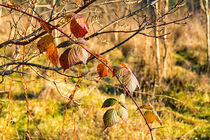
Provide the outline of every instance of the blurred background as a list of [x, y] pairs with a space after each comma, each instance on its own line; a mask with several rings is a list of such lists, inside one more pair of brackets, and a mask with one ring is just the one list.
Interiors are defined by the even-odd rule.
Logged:
[[[174, 7], [180, 1], [176, 0], [160, 0], [159, 2], [145, 8], [140, 12], [109, 27], [104, 31], [130, 31], [137, 30], [142, 22], [143, 25], [153, 22], [146, 27], [158, 25], [181, 19], [189, 15], [189, 17], [175, 24], [145, 29], [125, 43], [121, 45], [112, 51], [103, 55], [103, 58], [107, 59], [111, 66], [117, 66], [121, 62], [125, 63], [133, 72], [140, 84], [140, 88], [135, 91], [133, 95], [139, 105], [143, 105], [149, 101], [154, 107], [163, 122], [162, 128], [153, 130], [155, 139], [195, 139], [208, 140], [210, 137], [210, 104], [209, 100], [210, 90], [210, 73], [207, 58], [208, 51], [207, 48], [207, 27], [210, 28], [207, 22], [207, 15], [209, 18], [209, 5], [206, 0], [185, 0], [162, 19], [152, 22], [156, 17], [160, 17], [167, 11]], [[59, 139], [62, 132], [63, 115], [67, 98], [74, 90], [78, 78], [69, 78], [52, 71], [31, 66], [24, 66], [23, 76], [19, 73], [12, 73], [7, 75], [1, 76], [0, 93], [0, 139], [26, 139], [27, 123], [25, 93], [27, 92], [29, 100], [29, 107], [31, 114], [29, 127], [32, 139]], [[68, 105], [64, 128], [65, 139], [72, 139], [74, 132], [74, 125], [76, 129], [76, 139], [86, 140], [93, 139], [123, 139], [127, 140], [140, 139], [150, 139], [150, 133], [142, 117], [136, 110], [137, 108], [130, 98], [126, 96], [126, 105], [128, 106], [129, 118], [126, 122], [120, 120], [118, 124], [104, 130], [103, 115], [106, 110], [101, 108], [104, 100], [110, 97], [118, 99], [120, 94], [124, 93], [117, 80], [110, 75], [107, 77], [100, 79], [97, 73], [97, 66], [100, 62], [93, 60], [82, 66], [81, 70], [84, 75], [80, 86], [75, 95], [73, 109]], [[147, 0], [98, 0], [80, 12], [89, 25], [89, 32], [86, 37], [91, 35], [110, 23], [143, 7], [147, 4]], [[0, 43], [13, 39], [15, 40], [28, 35], [40, 27], [39, 22], [18, 12], [0, 7]], [[10, 62], [17, 62], [26, 59], [33, 63], [55, 68], [46, 57], [45, 53], [40, 55], [36, 45], [38, 39], [24, 46], [20, 45], [10, 44], [0, 49], [0, 71], [4, 70], [1, 66]], [[23, 9], [48, 21], [52, 10], [56, 0], [20, 0], [6, 1], [4, 0], [0, 2], [5, 4], [12, 3], [19, 8]], [[88, 48], [95, 53], [100, 53], [113, 47], [129, 37], [136, 32], [129, 32], [125, 33], [106, 33], [98, 35], [88, 40]], [[57, 1], [53, 17], [64, 15], [73, 12], [89, 1], [69, 0]], [[68, 39], [56, 31], [53, 31], [56, 45]], [[65, 71], [65, 74], [77, 76], [78, 70], [78, 65], [76, 65]], [[62, 29], [67, 33], [70, 34], [69, 24]], [[154, 122], [151, 128], [160, 127], [159, 122]], [[58, 49], [59, 57], [65, 49], [60, 48]], [[55, 25], [59, 20], [50, 22]], [[63, 69], [59, 71], [63, 74]], [[12, 68], [17, 65], [11, 65]], [[30, 7], [34, 8], [33, 12]], [[147, 22], [143, 22], [146, 18]]]

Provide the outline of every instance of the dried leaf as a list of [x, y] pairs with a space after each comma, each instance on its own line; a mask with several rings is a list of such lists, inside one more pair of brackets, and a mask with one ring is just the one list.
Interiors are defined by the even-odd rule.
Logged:
[[53, 41], [53, 39], [52, 35], [47, 35], [43, 37], [38, 41], [37, 46], [40, 52], [41, 53], [46, 51], [46, 55], [49, 60], [55, 65], [57, 65], [58, 59], [57, 49]]
[[40, 26], [48, 33], [52, 33], [52, 29], [51, 26], [46, 23], [42, 21], [40, 21]]
[[112, 106], [115, 104], [116, 104], [117, 100], [114, 98], [109, 98], [105, 100], [101, 108], [104, 108]]
[[102, 63], [100, 63], [99, 65], [98, 63], [97, 70], [100, 77], [101, 78], [106, 77], [108, 74], [107, 67]]
[[82, 61], [85, 65], [88, 58], [88, 52], [86, 50], [79, 46], [75, 46], [77, 47], [75, 48], [77, 51], [76, 50], [78, 58], [81, 62]]
[[123, 76], [122, 79], [123, 84], [125, 84], [125, 85], [130, 92], [133, 93], [131, 92], [135, 91], [136, 87], [138, 86], [139, 88], [139, 84], [138, 81], [134, 75], [132, 74], [134, 73], [130, 73], [128, 74]]
[[59, 48], [64, 48], [72, 45], [74, 43], [70, 40], [62, 42], [56, 47]]
[[69, 52], [71, 49], [72, 48], [67, 48], [69, 49], [66, 49], [60, 57], [59, 59], [61, 67], [65, 70], [64, 71], [70, 67], [68, 58]]
[[70, 29], [73, 34], [76, 38], [80, 38], [84, 37], [87, 32], [88, 34], [89, 29], [88, 25], [81, 15], [73, 13], [71, 14], [73, 18], [72, 19], [70, 25]]
[[122, 120], [127, 121], [128, 117], [128, 113], [127, 109], [121, 106], [120, 105], [119, 114], [122, 119]]
[[104, 126], [105, 124], [105, 129], [108, 127], [110, 127], [114, 125], [118, 122], [118, 118], [117, 111], [114, 109], [110, 109], [108, 110], [107, 110], [103, 116]]

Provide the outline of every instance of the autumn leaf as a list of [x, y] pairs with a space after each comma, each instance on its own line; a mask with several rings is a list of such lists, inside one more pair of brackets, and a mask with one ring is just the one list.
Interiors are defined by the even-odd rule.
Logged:
[[88, 58], [88, 52], [80, 46], [76, 45], [71, 48], [67, 48], [69, 49], [65, 50], [63, 54], [61, 55], [59, 60], [62, 68], [64, 69], [64, 71], [69, 68], [73, 66], [77, 61], [78, 60], [82, 61], [85, 65]]
[[52, 29], [51, 26], [46, 23], [42, 21], [40, 21], [40, 26], [48, 33], [52, 33]]
[[69, 49], [66, 49], [62, 55], [61, 55], [59, 59], [61, 67], [65, 70], [64, 71], [70, 67], [68, 58], [69, 52], [71, 49], [72, 48], [67, 48]]
[[98, 63], [97, 70], [100, 77], [101, 78], [106, 77], [108, 75], [108, 71], [106, 66], [102, 63], [100, 63], [99, 65]]
[[134, 74], [132, 72], [125, 64], [121, 63], [120, 65], [122, 66], [117, 66], [113, 67], [113, 76], [116, 76], [120, 78], [121, 81], [122, 79], [122, 82], [132, 94], [133, 91], [135, 91], [136, 87], [140, 88], [139, 82], [138, 81]]
[[46, 55], [49, 60], [56, 66], [58, 61], [58, 58], [57, 49], [53, 41], [53, 39], [52, 35], [47, 35], [43, 37], [38, 41], [37, 46], [41, 54], [42, 53], [46, 51]]
[[103, 116], [104, 126], [105, 124], [105, 129], [108, 127], [110, 127], [114, 125], [118, 122], [118, 118], [117, 111], [114, 109], [110, 109], [108, 110], [107, 110]]
[[70, 29], [73, 34], [76, 38], [80, 38], [84, 37], [87, 32], [88, 34], [89, 29], [88, 25], [81, 15], [73, 13], [72, 14], [71, 13], [72, 17], [70, 25]]
[[101, 108], [104, 108], [112, 106], [117, 103], [117, 100], [114, 98], [109, 98], [105, 100]]
[[153, 110], [151, 111], [150, 109], [149, 111], [145, 111], [144, 116], [148, 123], [153, 123], [155, 119], [156, 120], [161, 124], [159, 125], [162, 125], [162, 122], [159, 117], [157, 113], [155, 113], [157, 112]]

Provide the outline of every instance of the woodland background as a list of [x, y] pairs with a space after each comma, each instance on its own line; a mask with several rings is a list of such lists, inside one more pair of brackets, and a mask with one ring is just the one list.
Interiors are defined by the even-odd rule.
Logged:
[[[163, 122], [163, 127], [153, 131], [155, 139], [197, 139], [208, 140], [210, 137], [210, 104], [209, 100], [210, 90], [210, 72], [208, 71], [207, 60], [206, 17], [201, 5], [200, 0], [185, 0], [178, 10], [168, 16], [168, 20], [183, 18], [188, 12], [192, 16], [187, 19], [181, 24], [172, 24], [167, 26], [167, 34], [165, 41], [159, 38], [160, 56], [160, 72], [158, 75], [157, 68], [156, 45], [154, 37], [150, 37], [139, 34], [127, 42], [111, 52], [102, 56], [108, 60], [111, 65], [118, 65], [121, 61], [129, 66], [139, 81], [141, 89], [135, 91], [134, 96], [139, 105], [143, 104], [148, 101], [152, 103]], [[127, 122], [122, 121], [104, 131], [103, 116], [105, 110], [101, 108], [103, 101], [109, 97], [113, 97], [118, 99], [123, 90], [118, 86], [117, 81], [110, 76], [100, 79], [97, 73], [97, 60], [92, 60], [86, 66], [82, 65], [82, 72], [87, 73], [83, 79], [82, 83], [74, 98], [73, 110], [69, 105], [67, 112], [65, 123], [65, 137], [70, 140], [73, 136], [74, 126], [76, 126], [76, 139], [132, 139], [149, 139], [150, 135], [143, 119], [139, 115], [133, 102], [128, 98], [126, 98], [126, 103], [128, 107], [129, 117]], [[77, 78], [70, 78], [60, 75], [53, 71], [44, 70], [35, 68], [29, 66], [25, 66], [24, 75], [29, 101], [29, 106], [33, 119], [30, 120], [30, 131], [32, 139], [36, 139], [41, 138], [40, 131], [46, 139], [58, 139], [62, 132], [63, 114], [67, 100], [60, 95], [60, 93], [69, 95], [74, 90]], [[23, 83], [19, 73], [12, 73], [12, 74], [1, 76], [2, 82], [0, 85], [0, 139], [25, 139], [27, 124], [25, 94]], [[141, 1], [134, 0], [120, 1], [105, 1], [99, 0], [80, 13], [87, 19], [90, 29], [89, 35], [90, 35], [105, 25], [116, 18], [126, 14], [141, 6]], [[99, 35], [93, 38], [88, 41], [88, 46], [90, 50], [97, 53], [102, 52], [124, 40], [131, 34], [129, 33], [111, 33]], [[2, 16], [0, 20], [0, 43], [4, 42], [15, 36], [20, 36], [12, 26], [13, 22], [18, 20], [22, 14], [15, 12], [10, 14], [8, 9], [2, 8]], [[13, 59], [17, 52], [22, 56], [21, 50], [23, 46], [12, 45], [0, 49], [0, 65], [5, 64], [7, 60], [3, 56]], [[54, 0], [42, 0], [37, 4], [36, 11], [41, 14], [43, 19], [49, 18]], [[136, 22], [132, 17], [122, 22], [111, 27], [112, 30], [131, 30], [136, 28]], [[35, 58], [31, 62], [46, 66], [52, 66], [49, 60], [47, 60], [45, 55], [41, 54]], [[25, 46], [27, 54], [40, 54], [36, 46], [37, 40]], [[22, 16], [17, 28], [24, 29], [28, 20], [28, 16]], [[69, 70], [64, 73], [76, 75], [78, 70], [78, 66], [74, 66]], [[168, 50], [167, 61], [167, 67], [164, 71], [164, 61], [165, 49], [164, 42]], [[21, 4], [27, 6], [28, 1], [20, 0], [12, 0], [16, 5]], [[143, 17], [144, 15], [151, 16], [148, 9], [140, 13], [138, 17]], [[56, 45], [65, 40], [58, 32], [58, 37], [56, 40]], [[66, 9], [73, 11], [76, 9], [74, 4], [67, 4]], [[169, 0], [169, 8], [173, 6], [179, 0]], [[27, 34], [41, 26], [37, 22], [37, 26], [29, 28]], [[143, 33], [153, 35], [153, 28], [142, 32]], [[160, 10], [164, 10], [164, 5], [162, 0], [160, 0]], [[36, 73], [37, 71], [41, 74], [48, 78], [47, 80]], [[156, 122], [151, 125], [158, 128], [159, 124]], [[62, 30], [69, 32], [69, 25]], [[163, 29], [159, 27], [159, 33], [163, 35]], [[59, 55], [64, 51], [59, 48]], [[70, 3], [73, 1], [63, 1], [63, 3]], [[56, 85], [51, 81], [56, 81]], [[11, 95], [9, 101], [9, 92]], [[157, 80], [159, 76], [160, 81]]]

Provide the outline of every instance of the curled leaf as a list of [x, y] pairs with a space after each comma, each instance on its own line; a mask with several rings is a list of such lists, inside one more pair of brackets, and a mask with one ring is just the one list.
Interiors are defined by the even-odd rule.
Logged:
[[89, 29], [88, 25], [81, 15], [73, 13], [72, 14], [71, 13], [72, 17], [70, 25], [70, 29], [73, 34], [76, 38], [80, 38], [84, 37], [87, 32], [88, 34]]
[[110, 109], [108, 110], [107, 110], [103, 116], [104, 126], [105, 124], [105, 129], [108, 127], [110, 127], [114, 125], [118, 122], [118, 118], [117, 111], [114, 109]]
[[122, 119], [122, 120], [127, 121], [128, 117], [128, 113], [127, 109], [121, 106], [120, 105], [119, 114]]
[[101, 108], [104, 108], [112, 106], [115, 104], [116, 104], [117, 100], [114, 98], [109, 98], [105, 100]]

